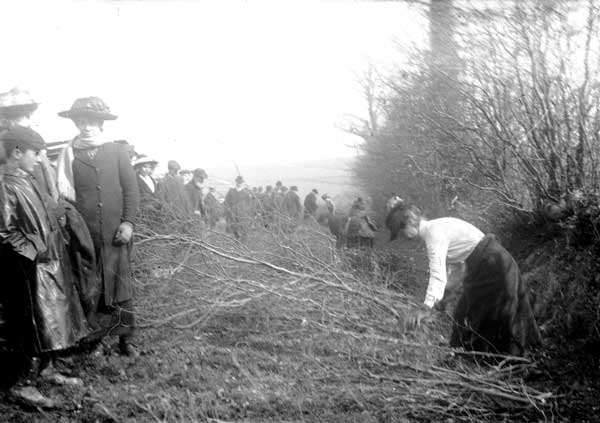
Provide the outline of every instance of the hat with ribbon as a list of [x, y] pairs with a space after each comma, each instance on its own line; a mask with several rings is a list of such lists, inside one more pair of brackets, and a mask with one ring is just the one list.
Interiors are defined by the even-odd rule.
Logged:
[[74, 119], [78, 117], [87, 117], [102, 120], [113, 120], [118, 119], [116, 115], [112, 114], [109, 108], [101, 98], [91, 96], [93, 97], [85, 97], [76, 99], [70, 109], [65, 111], [59, 112], [58, 115], [65, 118]]
[[158, 164], [159, 163], [155, 160], [145, 155], [139, 155], [136, 159], [133, 165], [134, 168], [138, 168], [144, 165], [149, 164], [154, 166]]

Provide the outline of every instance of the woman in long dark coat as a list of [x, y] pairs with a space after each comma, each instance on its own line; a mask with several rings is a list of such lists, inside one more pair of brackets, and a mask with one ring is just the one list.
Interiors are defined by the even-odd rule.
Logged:
[[58, 114], [63, 117], [72, 119], [80, 132], [61, 153], [58, 164], [58, 184], [60, 193], [73, 203], [84, 219], [90, 231], [96, 255], [98, 275], [102, 283], [95, 324], [99, 327], [94, 336], [119, 335], [119, 347], [122, 354], [129, 355], [135, 352], [130, 343], [134, 332], [135, 322], [133, 311], [133, 281], [130, 258], [132, 245], [133, 225], [139, 204], [139, 192], [134, 171], [126, 148], [122, 143], [113, 142], [105, 137], [102, 131], [103, 121], [117, 119], [102, 100], [96, 97], [76, 99], [70, 110]]
[[138, 186], [140, 193], [140, 200], [141, 204], [155, 202], [157, 198], [157, 184], [152, 175], [157, 164], [157, 161], [145, 155], [140, 155], [135, 161], [133, 165], [134, 170], [136, 173]]

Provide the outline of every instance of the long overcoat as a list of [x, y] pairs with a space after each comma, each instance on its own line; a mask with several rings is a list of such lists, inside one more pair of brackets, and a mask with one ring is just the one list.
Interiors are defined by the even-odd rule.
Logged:
[[284, 200], [284, 208], [286, 213], [290, 218], [295, 219], [299, 219], [302, 214], [302, 205], [300, 201], [300, 197], [298, 195], [295, 191], [288, 191]]
[[158, 183], [156, 193], [158, 197], [165, 205], [173, 210], [178, 218], [184, 219], [188, 217], [193, 211], [189, 202], [187, 196], [183, 182], [179, 177], [168, 174]]
[[131, 300], [133, 296], [132, 274], [130, 261], [131, 243], [122, 245], [115, 243], [115, 236], [120, 224], [125, 221], [133, 224], [139, 205], [139, 191], [134, 171], [131, 165], [128, 153], [123, 144], [111, 142], [103, 144], [95, 150], [74, 149], [73, 174], [76, 195], [75, 206], [83, 217], [89, 229], [95, 249], [98, 270], [101, 281], [101, 298], [106, 306], [111, 306]]
[[232, 187], [227, 192], [224, 203], [227, 226], [227, 231], [234, 234], [238, 238], [243, 238], [246, 234], [246, 227], [248, 226], [249, 222], [250, 195], [247, 189], [237, 189]]
[[317, 201], [317, 197], [315, 193], [311, 191], [305, 198], [304, 201], [304, 214], [305, 218], [307, 218], [311, 216], [314, 216], [318, 208]]
[[69, 348], [90, 332], [82, 309], [59, 224], [48, 206], [48, 199], [31, 176], [19, 168], [6, 165], [0, 183], [0, 243], [2, 247], [2, 283], [0, 287], [0, 344], [3, 356], [1, 363], [3, 377], [9, 373], [16, 374], [16, 368], [3, 368], [15, 364], [6, 351], [11, 350], [20, 357], [30, 357], [44, 351], [51, 351]]
[[222, 206], [215, 196], [215, 195], [209, 192], [204, 199], [203, 205], [206, 215], [207, 222], [210, 228], [214, 228], [216, 225], [222, 213]]
[[190, 211], [193, 212], [199, 211], [203, 218], [206, 214], [203, 203], [202, 194], [202, 189], [195, 184], [193, 180], [185, 184], [185, 191]]

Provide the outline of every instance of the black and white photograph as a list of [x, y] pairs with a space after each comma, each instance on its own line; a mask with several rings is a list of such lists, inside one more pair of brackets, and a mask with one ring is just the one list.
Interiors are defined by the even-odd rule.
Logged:
[[301, 423], [417, 423], [600, 422], [600, 2], [596, 0], [3, 0], [0, 4], [1, 63], [0, 68], [0, 422], [15, 423]]

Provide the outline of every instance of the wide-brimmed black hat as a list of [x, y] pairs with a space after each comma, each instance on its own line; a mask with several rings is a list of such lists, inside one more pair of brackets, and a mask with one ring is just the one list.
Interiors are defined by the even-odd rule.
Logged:
[[101, 120], [113, 120], [117, 119], [117, 116], [111, 113], [110, 109], [102, 99], [98, 97], [90, 96], [92, 97], [77, 98], [69, 110], [59, 112], [58, 115], [65, 118], [74, 119], [78, 117], [89, 117]]

